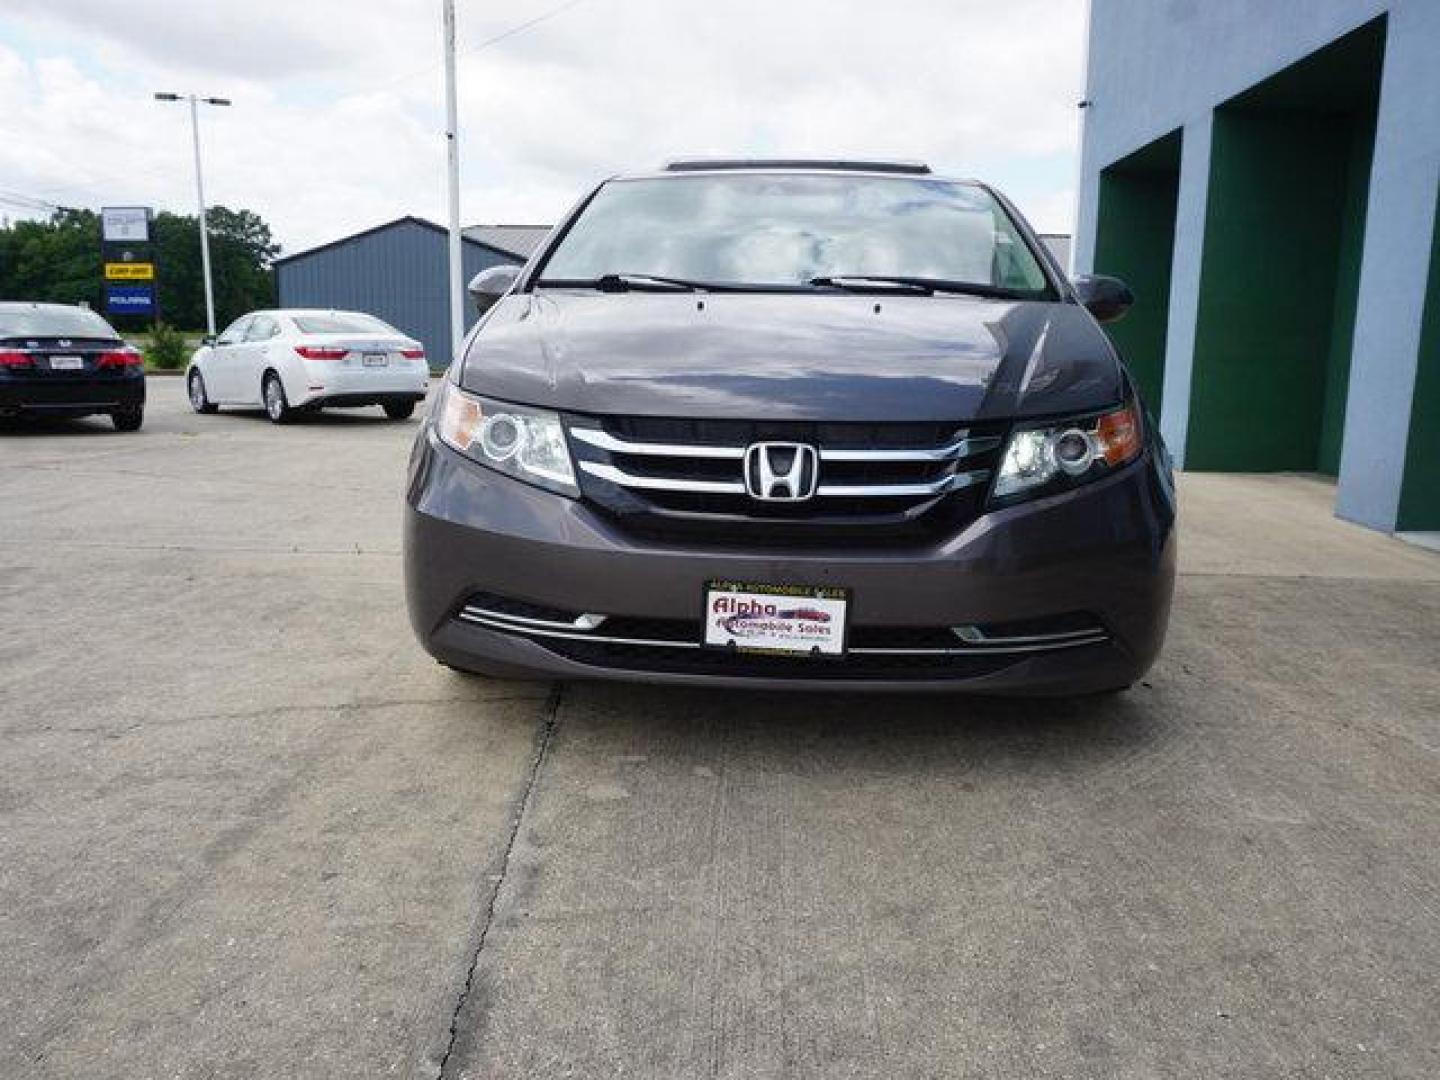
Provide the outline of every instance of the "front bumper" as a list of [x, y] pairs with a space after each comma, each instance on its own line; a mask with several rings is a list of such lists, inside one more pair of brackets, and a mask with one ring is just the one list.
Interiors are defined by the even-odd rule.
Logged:
[[134, 407], [145, 402], [145, 376], [137, 367], [132, 371], [57, 375], [49, 373], [0, 376], [0, 415], [23, 413], [56, 416], [80, 416]]
[[[412, 624], [425, 649], [452, 667], [502, 676], [571, 679], [602, 678], [699, 685], [821, 689], [940, 690], [1004, 693], [1079, 693], [1129, 685], [1151, 665], [1163, 642], [1175, 574], [1174, 508], [1168, 485], [1151, 453], [1111, 477], [1071, 492], [991, 512], [940, 544], [899, 549], [804, 550], [684, 546], [634, 538], [580, 502], [530, 487], [470, 462], [436, 441], [428, 426], [418, 439], [409, 481], [405, 530], [407, 597]], [[1105, 628], [1105, 641], [1077, 647], [1024, 651], [946, 666], [919, 665], [909, 670], [886, 669], [852, 654], [843, 660], [791, 660], [782, 664], [744, 663], [707, 653], [707, 663], [679, 665], [660, 659], [647, 667], [643, 650], [611, 664], [592, 651], [585, 659], [545, 638], [476, 624], [458, 617], [471, 598], [482, 593], [569, 612], [591, 612], [637, 620], [691, 620], [699, 635], [705, 581], [718, 578], [763, 583], [845, 586], [851, 589], [850, 627], [876, 634], [955, 626], [1040, 621], [1067, 613], [1087, 613]]]

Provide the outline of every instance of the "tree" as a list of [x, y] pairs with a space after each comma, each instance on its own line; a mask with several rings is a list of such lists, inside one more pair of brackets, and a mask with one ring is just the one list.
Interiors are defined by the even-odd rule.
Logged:
[[[270, 263], [280, 253], [267, 224], [254, 212], [217, 206], [206, 209], [216, 308], [217, 330], [249, 310], [273, 306], [276, 298]], [[159, 299], [162, 313], [170, 324], [191, 328], [204, 327], [205, 319], [201, 255], [196, 216], [160, 212], [151, 223], [159, 275]]]
[[[46, 221], [21, 221], [0, 229], [0, 299], [38, 300], [65, 303], [85, 302], [103, 312], [103, 286], [98, 215], [90, 210], [60, 209]], [[214, 206], [207, 209], [217, 322], [220, 328], [247, 311], [274, 305], [275, 293], [271, 263], [280, 250], [264, 220], [251, 211]], [[197, 217], [160, 211], [152, 221], [152, 246], [157, 269], [157, 289], [161, 317], [170, 325], [193, 329], [205, 326], [204, 296]]]
[[0, 299], [39, 300], [71, 304], [83, 301], [98, 309], [104, 296], [100, 255], [100, 231], [98, 215], [89, 210], [59, 209], [46, 222], [20, 221], [0, 232]]

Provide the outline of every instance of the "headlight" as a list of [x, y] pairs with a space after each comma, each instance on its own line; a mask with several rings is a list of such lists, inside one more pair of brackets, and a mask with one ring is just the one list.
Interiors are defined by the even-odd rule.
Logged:
[[574, 497], [579, 494], [562, 424], [558, 415], [549, 411], [494, 401], [466, 393], [447, 381], [443, 383], [441, 397], [437, 404], [434, 424], [437, 435], [448, 445], [478, 462], [521, 480]]
[[1017, 496], [1046, 494], [1098, 478], [1135, 459], [1143, 447], [1143, 431], [1136, 405], [1131, 403], [1115, 411], [1032, 428], [1017, 429], [1010, 436], [992, 494], [995, 500], [1006, 500]]

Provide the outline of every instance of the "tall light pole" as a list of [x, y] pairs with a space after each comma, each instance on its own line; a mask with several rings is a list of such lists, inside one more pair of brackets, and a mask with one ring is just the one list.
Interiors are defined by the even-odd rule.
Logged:
[[154, 95], [156, 100], [174, 102], [184, 100], [188, 101], [190, 108], [199, 218], [199, 225], [208, 335], [214, 336], [216, 332], [211, 265], [210, 260], [199, 134], [198, 103], [202, 102], [213, 106], [231, 106], [231, 100], [217, 97], [202, 97], [192, 94], [184, 95], [157, 91]]
[[446, 129], [449, 231], [448, 241], [450, 318], [452, 335], [452, 359], [458, 354], [465, 335], [463, 263], [459, 203], [458, 124], [455, 44], [456, 30], [454, 0], [442, 0], [446, 95]]

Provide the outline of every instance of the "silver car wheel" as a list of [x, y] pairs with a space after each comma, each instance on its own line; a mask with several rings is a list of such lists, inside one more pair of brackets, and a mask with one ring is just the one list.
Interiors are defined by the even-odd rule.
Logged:
[[283, 396], [283, 390], [278, 379], [272, 376], [265, 384], [265, 401], [267, 412], [272, 420], [279, 420], [283, 412], [284, 407]]
[[202, 377], [197, 373], [192, 373], [189, 380], [189, 395], [192, 408], [198, 412], [203, 411], [206, 401], [205, 391]]

